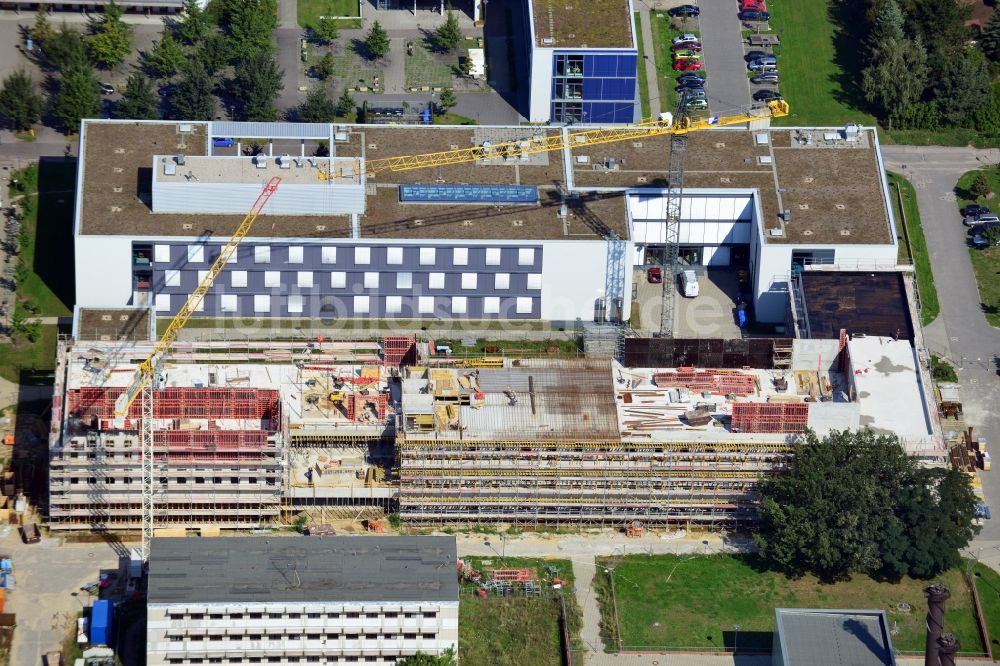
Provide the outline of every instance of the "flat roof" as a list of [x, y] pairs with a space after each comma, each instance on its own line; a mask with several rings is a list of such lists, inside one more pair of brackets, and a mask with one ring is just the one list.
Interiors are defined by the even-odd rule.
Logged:
[[803, 664], [822, 664], [826, 666], [894, 666], [895, 660], [885, 612], [881, 610], [795, 609], [776, 608], [775, 612], [776, 620], [776, 636], [781, 648], [781, 664], [792, 666]]
[[[367, 176], [366, 214], [358, 216], [360, 239], [398, 239], [569, 240], [602, 239], [610, 229], [627, 238], [627, 209], [621, 189], [666, 187], [670, 136], [662, 135], [512, 158], [437, 166], [402, 172], [383, 171]], [[827, 131], [780, 128], [761, 131], [726, 129], [702, 131], [689, 135], [685, 174], [686, 188], [758, 189], [765, 239], [767, 243], [825, 244], [836, 245], [893, 243], [875, 148], [874, 129], [861, 129], [858, 140], [821, 141]], [[152, 156], [185, 154], [197, 165], [208, 149], [207, 123], [150, 122], [87, 120], [84, 125], [79, 232], [86, 235], [173, 236], [229, 237], [243, 219], [240, 215], [153, 214], [150, 209]], [[488, 141], [532, 140], [565, 130], [539, 127], [336, 126], [333, 156], [376, 159], [466, 148]], [[518, 184], [538, 187], [539, 204], [523, 205], [400, 203], [398, 185], [412, 183], [455, 184]], [[268, 215], [268, 237], [307, 238], [352, 238], [351, 215], [320, 216]], [[283, 137], [275, 149], [285, 153], [298, 146], [310, 150], [311, 138], [297, 142]], [[562, 217], [562, 193], [573, 193]], [[182, 137], [177, 126], [188, 125], [193, 130]], [[778, 218], [783, 209], [790, 212], [789, 222]], [[807, 145], [802, 136], [818, 137]]]
[[153, 538], [150, 548], [148, 599], [149, 604], [287, 602], [458, 602], [457, 554], [455, 537], [446, 536], [336, 536], [332, 537], [259, 537]]
[[837, 339], [842, 328], [851, 336], [859, 334], [913, 340], [914, 334], [903, 274], [898, 272], [849, 272], [814, 270], [805, 270], [800, 276], [805, 313], [797, 313], [808, 326], [809, 337], [816, 339]]
[[151, 325], [152, 315], [151, 308], [145, 307], [135, 308], [112, 308], [108, 309], [90, 308], [79, 308], [75, 334], [77, 339], [83, 341], [149, 341], [153, 332]]
[[304, 168], [291, 167], [298, 156], [270, 156], [263, 159], [246, 156], [218, 157], [197, 156], [185, 158], [183, 165], [177, 163], [173, 156], [161, 155], [154, 158], [155, 178], [160, 182], [190, 182], [231, 184], [236, 183], [262, 183], [273, 177], [280, 177], [283, 183], [301, 184], [315, 186], [322, 186], [330, 183], [339, 184], [360, 184], [360, 159], [331, 160], [327, 158], [316, 158], [316, 166], [312, 165], [308, 159], [302, 160]]
[[860, 426], [870, 428], [876, 431], [895, 434], [911, 445], [931, 438], [934, 433], [915, 351], [908, 340], [894, 340], [889, 337], [853, 337], [847, 344], [850, 359], [851, 377], [860, 407]]
[[536, 46], [552, 48], [634, 48], [631, 26], [630, 5], [629, 0], [531, 0], [531, 4]]

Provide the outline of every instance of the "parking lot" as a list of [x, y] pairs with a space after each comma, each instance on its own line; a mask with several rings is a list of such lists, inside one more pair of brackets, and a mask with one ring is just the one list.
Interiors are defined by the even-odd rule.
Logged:
[[[741, 338], [741, 332], [736, 322], [736, 298], [738, 294], [738, 284], [737, 269], [711, 268], [698, 271], [699, 295], [693, 298], [682, 297], [678, 292], [675, 303], [674, 336], [678, 338]], [[674, 290], [677, 291], [676, 280]]]

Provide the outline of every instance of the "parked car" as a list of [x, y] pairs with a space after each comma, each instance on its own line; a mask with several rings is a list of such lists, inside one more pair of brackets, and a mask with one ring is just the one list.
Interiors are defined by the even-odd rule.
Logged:
[[989, 221], [985, 221], [970, 228], [967, 232], [970, 237], [977, 235], [983, 235], [988, 229], [1000, 228], [1000, 221], [991, 220]]
[[750, 77], [751, 83], [759, 85], [764, 84], [777, 84], [779, 80], [778, 73], [776, 72], [771, 72], [756, 74]]
[[764, 58], [771, 54], [761, 50], [751, 50], [744, 55], [744, 60], [747, 62]]
[[[985, 236], [977, 233], [972, 238], [971, 242], [973, 246], [981, 249], [990, 246]], [[1000, 246], [1000, 239], [997, 239], [994, 243], [995, 246]]]
[[671, 43], [675, 44], [683, 42], [699, 42], [699, 36], [693, 33], [684, 33], [679, 36], [673, 38]]
[[698, 85], [703, 85], [705, 81], [705, 76], [701, 74], [693, 73], [686, 73], [678, 76], [677, 80], [679, 84], [686, 83], [684, 82], [694, 81], [698, 83]]
[[700, 60], [702, 56], [699, 52], [688, 50], [681, 51], [677, 51], [672, 54], [675, 59], [685, 59]]
[[658, 266], [654, 266], [649, 268], [647, 272], [647, 279], [649, 283], [654, 284], [658, 284], [662, 283], [662, 268]]
[[161, 96], [168, 96], [173, 94], [178, 87], [174, 84], [169, 84], [160, 87], [157, 92]]
[[213, 137], [213, 147], [228, 147], [233, 146], [235, 142], [234, 138], [228, 137]]
[[675, 87], [675, 91], [679, 93], [685, 91], [703, 91], [704, 89], [702, 83], [694, 82], [693, 81], [688, 83], [680, 83]]
[[685, 107], [686, 110], [690, 110], [707, 109], [708, 105], [707, 100], [703, 98], [698, 98], [694, 99], [691, 99], [686, 102]]
[[680, 51], [685, 50], [698, 51], [700, 52], [703, 48], [700, 42], [681, 42], [672, 44], [671, 49], [673, 51]]
[[100, 82], [99, 86], [101, 93], [106, 95], [115, 94], [116, 90], [113, 85], [109, 84], [110, 83]]
[[700, 292], [697, 276], [693, 270], [686, 270], [681, 272], [680, 277], [680, 285], [682, 295], [689, 298], [693, 298], [698, 296]]
[[772, 72], [776, 71], [777, 65], [772, 56], [770, 60], [766, 59], [760, 59], [749, 62], [747, 66], [748, 70], [760, 72]]
[[740, 21], [760, 21], [764, 22], [769, 21], [770, 17], [769, 13], [765, 11], [755, 10], [746, 10], [739, 12], [738, 17]]
[[970, 217], [974, 217], [980, 215], [988, 214], [991, 212], [989, 208], [978, 204], [968, 204], [962, 211], [963, 216]]
[[1000, 218], [991, 212], [986, 212], [988, 213], [973, 215], [967, 215], [963, 221], [964, 225], [970, 227], [977, 227], [984, 224], [995, 224], [1000, 223]]
[[697, 71], [703, 68], [702, 62], [698, 60], [682, 59], [674, 62], [673, 67], [674, 71]]
[[782, 97], [779, 92], [772, 89], [762, 89], [754, 92], [752, 96], [754, 101], [763, 102], [782, 99]]
[[766, 11], [766, 6], [764, 0], [744, 0], [740, 5], [740, 11]]
[[693, 5], [680, 5], [682, 6], [675, 7], [668, 10], [668, 15], [671, 17], [696, 17], [700, 15], [700, 7]]

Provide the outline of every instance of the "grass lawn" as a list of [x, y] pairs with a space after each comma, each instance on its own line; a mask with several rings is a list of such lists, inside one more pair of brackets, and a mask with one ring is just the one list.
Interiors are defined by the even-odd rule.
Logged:
[[313, 26], [322, 17], [360, 17], [360, 0], [297, 0], [297, 18], [300, 26], [306, 28]]
[[412, 39], [413, 47], [413, 55], [402, 54], [405, 59], [405, 85], [409, 88], [434, 87], [443, 88], [452, 86], [459, 63], [458, 54], [439, 54], [434, 52], [433, 38], [426, 39]]
[[[972, 263], [977, 279], [981, 303], [987, 321], [993, 326], [1000, 327], [1000, 246], [981, 249], [970, 247], [969, 250]], [[1000, 197], [974, 199], [969, 189], [980, 170], [974, 170], [962, 174], [955, 188], [959, 210], [969, 203], [978, 203], [986, 206], [995, 212], [1000, 212]], [[985, 170], [991, 191], [995, 195], [1000, 192], [1000, 170], [993, 168]]]
[[74, 204], [75, 167], [60, 160], [43, 160], [40, 165], [32, 165], [10, 176], [19, 180], [19, 189], [11, 188], [8, 194], [9, 201], [14, 201], [22, 213], [23, 219], [20, 260], [28, 270], [27, 277], [18, 286], [18, 307], [22, 308], [25, 303], [33, 304], [40, 316], [70, 316], [74, 297], [72, 225]]
[[[502, 666], [559, 666], [563, 663], [560, 619], [560, 604], [557, 596], [528, 597], [473, 597], [472, 587], [464, 587], [460, 602], [459, 639], [459, 652], [463, 663]], [[529, 568], [535, 570], [541, 580], [550, 578], [543, 565], [559, 567], [558, 577], [568, 581], [565, 598], [572, 640], [577, 641], [582, 615], [571, 592], [574, 579], [571, 562], [567, 560], [545, 560], [534, 558], [465, 558], [479, 571], [495, 568]]]
[[[671, 48], [672, 38], [684, 32], [689, 32], [700, 35], [695, 21], [686, 21], [683, 30], [679, 30], [672, 25], [670, 17], [664, 12], [652, 12], [650, 16], [652, 37], [654, 43], [651, 50], [654, 56], [657, 74], [657, 85], [656, 90], [650, 89], [650, 95], [658, 94], [662, 112], [674, 112], [677, 102], [677, 94], [675, 90], [677, 77], [683, 72], [676, 72], [672, 69], [673, 59]], [[707, 77], [707, 70], [701, 70], [697, 73]]]
[[476, 125], [479, 123], [474, 119], [458, 114], [448, 112], [443, 114], [435, 114], [432, 119], [432, 124], [439, 125]]
[[780, 35], [781, 44], [773, 50], [778, 57], [780, 76], [780, 92], [789, 103], [791, 111], [790, 116], [775, 120], [774, 125], [838, 126], [851, 121], [872, 125], [876, 120], [861, 109], [861, 98], [854, 82], [859, 81], [861, 51], [858, 47], [864, 27], [862, 17], [841, 15], [849, 12], [848, 3], [844, 3], [845, 10], [830, 0], [800, 0], [784, 4], [773, 13], [769, 31]]
[[[898, 174], [890, 173], [888, 177], [890, 184], [890, 196], [892, 200], [899, 233], [903, 231], [903, 224], [905, 216], [905, 229], [915, 268], [917, 286], [921, 307], [920, 313], [923, 326], [931, 323], [939, 314], [940, 308], [926, 242], [923, 232], [915, 190], [910, 182]], [[905, 245], [906, 239], [901, 236], [898, 240], [901, 246]], [[901, 197], [903, 206], [901, 216], [899, 203]], [[897, 191], [900, 195], [897, 199]]]
[[[645, 65], [644, 67], [645, 47], [643, 39], [642, 30], [640, 29], [636, 33], [638, 54], [638, 81], [641, 105], [641, 117], [645, 119], [650, 117], [650, 104], [649, 100], [650, 96], [649, 85]], [[634, 24], [639, 27], [641, 23], [639, 12], [634, 12]]]
[[977, 588], [991, 646], [994, 651], [1000, 650], [1000, 574], [985, 565], [977, 563], [973, 570]]
[[[34, 384], [39, 383], [52, 383], [46, 376], [54, 369], [57, 329], [56, 325], [42, 325], [41, 335], [37, 342], [31, 343], [22, 334], [15, 343], [0, 344], [0, 377], [16, 383]], [[37, 373], [41, 378], [33, 378]]]
[[[635, 649], [658, 646], [694, 649], [733, 649], [734, 625], [739, 624], [738, 647], [742, 650], [771, 650], [775, 607], [873, 608], [887, 610], [890, 626], [899, 630], [892, 638], [894, 647], [901, 651], [923, 651], [925, 638], [925, 597], [922, 590], [929, 582], [907, 578], [897, 584], [877, 582], [865, 576], [856, 576], [850, 581], [825, 586], [809, 576], [793, 581], [777, 573], [756, 571], [746, 559], [729, 556], [697, 557], [656, 556], [630, 556], [615, 561], [613, 575], [621, 628], [623, 647]], [[946, 606], [945, 627], [960, 639], [963, 653], [983, 653], [984, 649], [977, 628], [970, 591], [959, 570], [952, 570], [936, 578], [949, 587], [952, 595]], [[897, 611], [897, 604], [907, 602], [913, 609], [908, 612]]]

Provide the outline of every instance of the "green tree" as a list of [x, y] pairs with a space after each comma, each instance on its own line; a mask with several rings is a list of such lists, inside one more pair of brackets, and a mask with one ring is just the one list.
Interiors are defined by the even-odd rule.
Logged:
[[335, 118], [337, 109], [327, 93], [323, 85], [319, 84], [312, 87], [308, 92], [305, 99], [297, 109], [297, 115], [300, 121], [304, 122], [327, 123], [332, 122]]
[[1000, 12], [994, 11], [990, 18], [985, 25], [978, 41], [978, 45], [982, 50], [986, 57], [993, 61], [1000, 60]]
[[325, 80], [334, 75], [336, 67], [335, 57], [332, 53], [328, 52], [323, 55], [314, 67], [315, 71], [321, 79]]
[[48, 68], [57, 71], [66, 72], [75, 67], [90, 67], [86, 43], [81, 33], [68, 27], [64, 22], [59, 30], [52, 33], [44, 42], [43, 51]]
[[202, 40], [193, 54], [193, 58], [198, 59], [209, 74], [215, 74], [222, 70], [228, 65], [230, 56], [229, 49], [229, 41], [224, 35], [217, 33], [212, 33]]
[[861, 87], [867, 101], [876, 107], [883, 118], [890, 119], [903, 109], [917, 102], [924, 91], [926, 71], [926, 55], [919, 44], [905, 40], [886, 39], [873, 46], [870, 58], [871, 64], [862, 71]]
[[278, 66], [273, 54], [265, 51], [258, 51], [236, 63], [232, 87], [234, 95], [238, 100], [238, 112], [244, 119], [254, 121], [274, 121], [277, 117], [277, 110], [274, 103], [283, 86], [283, 72]]
[[380, 59], [384, 57], [389, 53], [391, 46], [390, 38], [387, 33], [378, 21], [375, 21], [365, 39], [365, 43], [368, 53], [372, 59]]
[[963, 51], [968, 40], [968, 31], [964, 24], [971, 14], [971, 7], [960, 0], [898, 0], [906, 21], [907, 33], [922, 40], [927, 50], [934, 74], [938, 75], [951, 58], [955, 57]]
[[164, 30], [159, 40], [154, 43], [152, 49], [144, 54], [143, 63], [145, 69], [151, 77], [159, 79], [166, 79], [175, 75], [184, 65], [188, 58], [179, 42], [177, 42], [169, 31]]
[[949, 61], [945, 66], [934, 90], [935, 97], [939, 100], [942, 117], [953, 126], [972, 127], [975, 121], [974, 115], [977, 109], [992, 96], [991, 77], [986, 63], [981, 61], [982, 55], [977, 53], [979, 61], [972, 55], [975, 51], [966, 51]]
[[91, 34], [88, 44], [90, 54], [95, 64], [103, 69], [109, 69], [121, 63], [130, 53], [132, 49], [132, 29], [122, 20], [123, 10], [112, 0], [104, 8], [104, 12], [90, 23]]
[[941, 126], [941, 120], [938, 105], [933, 101], [919, 102], [903, 108], [890, 116], [890, 121], [896, 129], [936, 130]]
[[313, 36], [320, 42], [324, 44], [330, 44], [339, 38], [339, 28], [335, 19], [320, 19], [312, 28]]
[[61, 123], [67, 132], [74, 132], [78, 129], [81, 119], [97, 117], [101, 109], [101, 100], [98, 84], [93, 71], [89, 66], [78, 66], [64, 73], [60, 80], [53, 107], [53, 114]]
[[232, 62], [244, 60], [260, 50], [270, 54], [274, 52], [272, 33], [277, 26], [277, 0], [219, 0], [219, 12], [221, 25], [230, 39]]
[[170, 101], [172, 118], [183, 120], [209, 120], [214, 117], [215, 105], [215, 98], [213, 94], [213, 81], [200, 61], [193, 60], [186, 65]]
[[995, 246], [1000, 246], [1000, 227], [990, 226], [981, 230], [980, 232], [988, 246], [992, 247]]
[[977, 199], [987, 197], [991, 191], [989, 183], [985, 173], [983, 171], [979, 171], [970, 187], [970, 193]]
[[459, 70], [463, 76], [467, 77], [471, 77], [473, 68], [473, 63], [470, 56], [466, 55], [460, 59], [459, 66]]
[[181, 18], [176, 24], [176, 33], [180, 40], [187, 44], [193, 44], [201, 40], [209, 34], [211, 27], [207, 13], [198, 0], [184, 0]]
[[26, 130], [39, 121], [44, 107], [44, 101], [39, 93], [37, 85], [24, 70], [17, 70], [6, 77], [0, 87], [0, 114], [9, 126], [16, 130]]
[[347, 88], [344, 88], [337, 101], [336, 108], [336, 117], [345, 118], [355, 113], [357, 108], [357, 104], [355, 99]]
[[446, 17], [445, 21], [437, 30], [435, 34], [435, 40], [439, 48], [448, 52], [453, 52], [462, 41], [464, 37], [455, 14], [449, 7], [446, 13]]
[[450, 88], [445, 88], [441, 93], [437, 105], [440, 113], [446, 113], [457, 104], [457, 99], [454, 91]]
[[443, 655], [430, 655], [420, 652], [402, 659], [397, 662], [397, 666], [457, 666], [457, 661], [453, 649], [449, 648]]
[[159, 103], [157, 98], [152, 89], [150, 80], [140, 71], [135, 71], [129, 76], [121, 99], [117, 104], [113, 114], [117, 118], [150, 120], [160, 118]]
[[43, 45], [48, 38], [53, 34], [53, 29], [49, 20], [49, 9], [48, 5], [40, 3], [35, 15], [34, 24], [31, 33], [33, 39], [39, 47]]

